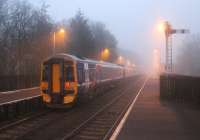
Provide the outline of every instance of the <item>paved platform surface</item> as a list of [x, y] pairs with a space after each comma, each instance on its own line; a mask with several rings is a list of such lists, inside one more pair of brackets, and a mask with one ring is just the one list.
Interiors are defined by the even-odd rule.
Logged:
[[126, 121], [117, 138], [117, 140], [200, 140], [200, 109], [198, 108], [190, 107], [183, 104], [164, 102], [159, 100], [159, 81], [154, 79], [150, 79], [147, 83], [131, 111]]
[[5, 92], [0, 92], [0, 105], [3, 104], [14, 101], [19, 100], [26, 98], [37, 96], [41, 95], [40, 94], [39, 86], [38, 88], [36, 87], [37, 88], [33, 88], [20, 90], [8, 92], [7, 93]]

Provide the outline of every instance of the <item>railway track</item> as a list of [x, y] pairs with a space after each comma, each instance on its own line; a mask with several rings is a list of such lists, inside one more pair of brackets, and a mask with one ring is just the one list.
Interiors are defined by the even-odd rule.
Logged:
[[51, 111], [49, 110], [45, 110], [41, 111], [38, 111], [40, 112], [30, 114], [25, 116], [20, 119], [17, 119], [12, 121], [4, 122], [2, 123], [0, 128], [0, 132], [7, 129], [12, 128], [12, 127], [20, 124], [30, 120], [44, 115], [45, 114], [49, 113]]
[[97, 112], [79, 126], [76, 128], [70, 133], [66, 135], [61, 139], [63, 140], [105, 140], [109, 139], [112, 134], [112, 133], [119, 122], [134, 99], [135, 97], [135, 95], [129, 96], [131, 95], [130, 90], [132, 87], [132, 86], [128, 88], [123, 92], [123, 93], [115, 98], [109, 103], [107, 104]]
[[[30, 118], [4, 128], [5, 129], [0, 129], [0, 139], [3, 140], [14, 139], [25, 140], [30, 139], [28, 140], [40, 139], [44, 140], [45, 139], [75, 139], [86, 136], [89, 136], [85, 134], [92, 132], [100, 136], [97, 138], [101, 139], [104, 136], [110, 134], [107, 132], [112, 130], [110, 129], [123, 113], [128, 106], [126, 101], [130, 100], [129, 89], [132, 88], [136, 89], [136, 87], [139, 86], [142, 80], [140, 78], [133, 80], [129, 80], [134, 83], [138, 86], [133, 87], [133, 84], [129, 84], [129, 86], [126, 85], [131, 82], [127, 81], [118, 84], [124, 86], [124, 88], [119, 88], [118, 86], [107, 92], [110, 94], [105, 93], [97, 98], [93, 100], [89, 103], [79, 105], [72, 109], [68, 110], [57, 111], [53, 110], [45, 114], [45, 113], [35, 117]], [[95, 131], [87, 131], [89, 130], [93, 129], [93, 127]], [[101, 129], [104, 132], [100, 133]], [[124, 91], [125, 86], [127, 89]], [[123, 92], [125, 94], [120, 94]]]
[[[46, 116], [56, 116], [55, 112], [54, 112], [50, 110], [46, 110], [41, 112], [28, 117], [22, 119], [8, 124], [1, 127], [0, 128], [0, 138], [1, 140], [6, 139], [16, 139], [26, 134], [32, 130], [32, 129], [36, 129], [41, 125], [41, 121], [44, 126], [45, 123], [49, 123], [49, 121], [54, 121], [50, 119], [52, 118]], [[54, 118], [55, 120], [55, 117]]]

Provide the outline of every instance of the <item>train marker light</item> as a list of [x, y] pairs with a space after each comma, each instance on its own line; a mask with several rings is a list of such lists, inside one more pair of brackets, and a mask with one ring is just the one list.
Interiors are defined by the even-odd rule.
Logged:
[[65, 82], [65, 89], [70, 89], [70, 82]]

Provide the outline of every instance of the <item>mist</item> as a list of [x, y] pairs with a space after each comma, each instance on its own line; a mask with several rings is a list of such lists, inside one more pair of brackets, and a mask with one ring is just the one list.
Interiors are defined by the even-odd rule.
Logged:
[[196, 76], [200, 76], [200, 42], [200, 35], [198, 34], [194, 35], [190, 35], [190, 37], [184, 39], [183, 43], [182, 43], [177, 51], [178, 51], [177, 60], [175, 64], [175, 72], [178, 74], [185, 75]]
[[[54, 20], [59, 21], [65, 18], [69, 18], [74, 16], [76, 12], [80, 9], [90, 20], [103, 22], [106, 26], [116, 38], [118, 42], [118, 47], [132, 52], [137, 54], [140, 58], [142, 64], [151, 67], [152, 62], [152, 55], [153, 49], [158, 47], [161, 48], [161, 58], [164, 63], [165, 56], [164, 52], [165, 48], [164, 39], [164, 34], [157, 33], [156, 26], [158, 22], [167, 20], [172, 23], [174, 27], [181, 28], [188, 28], [191, 32], [196, 33], [200, 32], [199, 21], [199, 16], [198, 12], [200, 1], [196, 0], [190, 0], [192, 1], [184, 0], [167, 0], [169, 1], [157, 0], [150, 1], [142, 0], [133, 0], [113, 1], [115, 0], [106, 1], [104, 0], [99, 2], [90, 0], [80, 1], [82, 0], [70, 1], [67, 2], [63, 0], [56, 1], [52, 0], [40, 1], [42, 0], [28, 0], [35, 5], [39, 5], [42, 1], [49, 5], [48, 11]], [[181, 40], [174, 38], [174, 45], [180, 44]]]

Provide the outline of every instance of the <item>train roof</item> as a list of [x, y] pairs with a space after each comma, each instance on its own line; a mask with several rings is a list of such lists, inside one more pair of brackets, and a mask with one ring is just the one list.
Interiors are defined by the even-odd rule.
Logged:
[[53, 59], [58, 58], [58, 59], [61, 58], [65, 60], [79, 61], [83, 60], [73, 55], [68, 54], [64, 53], [58, 53], [60, 54], [56, 54], [52, 56], [51, 56], [44, 60], [46, 61], [43, 62]]
[[90, 63], [94, 64], [112, 67], [120, 68], [120, 66], [122, 69], [122, 66], [121, 66], [120, 65], [107, 62], [103, 61], [99, 61], [86, 58], [79, 57], [72, 55], [64, 53], [61, 53], [54, 55], [47, 58], [44, 62], [45, 62], [52, 59], [57, 58], [61, 58], [65, 60], [70, 60], [74, 62], [78, 62], [76, 61], [82, 62], [86, 62], [92, 64]]
[[121, 67], [123, 67], [117, 64], [112, 63], [103, 61], [99, 61], [88, 59], [83, 60], [89, 63], [97, 64], [101, 65], [106, 66], [119, 67], [117, 68]]

